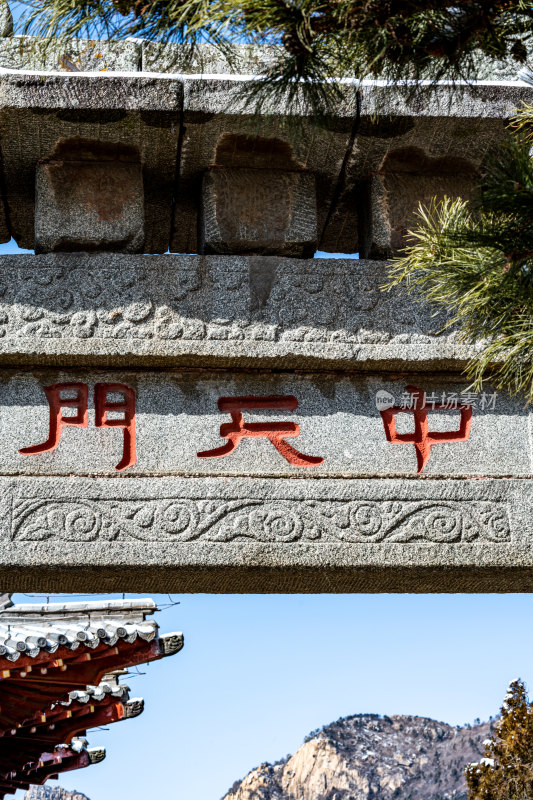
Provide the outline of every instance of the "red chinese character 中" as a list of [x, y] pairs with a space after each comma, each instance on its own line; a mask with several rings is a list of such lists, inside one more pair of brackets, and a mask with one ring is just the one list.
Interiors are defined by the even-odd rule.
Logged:
[[[49, 406], [49, 435], [47, 440], [40, 444], [20, 449], [21, 454], [37, 454], [54, 450], [59, 444], [63, 428], [68, 426], [88, 427], [88, 398], [89, 388], [87, 384], [79, 382], [66, 382], [43, 387]], [[120, 471], [136, 463], [135, 406], [135, 393], [133, 389], [125, 385], [117, 383], [97, 383], [94, 390], [95, 412], [95, 427], [122, 427], [124, 436], [123, 456], [116, 469]], [[119, 393], [123, 395], [123, 400], [115, 402], [108, 399], [109, 393]], [[108, 412], [118, 412], [124, 415], [121, 419], [108, 419]], [[76, 408], [76, 415], [64, 416], [63, 408]], [[63, 392], [75, 392], [73, 397], [62, 397]]]
[[220, 428], [220, 436], [228, 440], [226, 444], [213, 449], [196, 453], [199, 458], [213, 458], [226, 456], [235, 450], [242, 438], [267, 438], [284, 458], [292, 465], [300, 467], [310, 467], [324, 463], [324, 458], [305, 455], [290, 445], [285, 439], [300, 436], [300, 426], [292, 422], [262, 422], [248, 423], [244, 421], [242, 411], [265, 409], [270, 409], [293, 411], [298, 407], [298, 399], [291, 395], [277, 396], [221, 397], [218, 401], [219, 410], [224, 413], [229, 413], [232, 419], [231, 423], [222, 424]]
[[[460, 413], [460, 420], [459, 431], [430, 432], [428, 425], [428, 404], [423, 390], [413, 386], [406, 386], [406, 391], [413, 397], [413, 405], [409, 408], [401, 406], [396, 406], [380, 411], [384, 426], [387, 441], [395, 444], [410, 443], [414, 444], [417, 458], [417, 472], [421, 473], [429, 460], [432, 446], [438, 443], [467, 441], [469, 439], [472, 415], [472, 406], [464, 405], [457, 409]], [[395, 415], [404, 412], [412, 413], [414, 417], [415, 432], [400, 434], [396, 432]], [[444, 410], [448, 408], [446, 403], [431, 403], [431, 411]]]

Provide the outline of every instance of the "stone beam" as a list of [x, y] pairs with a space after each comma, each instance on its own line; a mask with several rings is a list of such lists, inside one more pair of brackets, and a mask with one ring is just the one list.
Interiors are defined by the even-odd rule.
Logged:
[[[451, 375], [416, 375], [417, 387], [424, 391], [428, 433], [413, 427], [415, 412], [404, 406], [406, 378], [388, 374], [378, 375], [244, 371], [85, 371], [28, 369], [0, 372], [0, 568], [6, 584], [37, 590], [115, 591], [127, 585], [129, 590], [232, 591], [497, 591], [533, 589], [533, 476], [529, 410], [487, 387], [480, 396], [468, 393], [464, 382]], [[394, 404], [395, 434], [385, 411]], [[427, 449], [422, 464], [417, 449]], [[241, 408], [244, 417], [229, 415]]]
[[451, 196], [469, 198], [479, 182], [483, 166], [506, 138], [507, 120], [522, 103], [533, 100], [533, 87], [512, 83], [473, 84], [459, 89], [448, 86], [430, 87], [410, 100], [386, 87], [374, 84], [364, 86], [360, 120], [352, 149], [347, 157], [345, 179], [338, 203], [331, 216], [319, 249], [343, 252], [359, 251], [363, 258], [388, 258], [403, 247], [407, 230], [414, 222], [419, 203], [428, 204], [433, 197]]
[[182, 98], [182, 85], [180, 81], [137, 76], [113, 77], [104, 73], [59, 75], [12, 73], [0, 74], [0, 131], [7, 206], [12, 235], [21, 247], [33, 249], [35, 242], [35, 178], [37, 164], [55, 157], [66, 141], [81, 140], [99, 143], [110, 151], [114, 148], [135, 149], [142, 165], [145, 201], [145, 252], [166, 252], [169, 243], [172, 212], [172, 196], [177, 159]]
[[112, 591], [251, 592], [490, 592], [533, 591], [533, 508], [531, 480], [489, 479], [481, 481], [389, 479], [385, 480], [174, 478], [91, 479], [67, 477], [58, 482], [57, 478], [0, 478], [0, 567], [3, 585], [16, 586], [22, 591], [108, 592]]
[[133, 40], [114, 42], [86, 39], [62, 40], [28, 36], [17, 36], [3, 39], [0, 51], [0, 67], [6, 69], [33, 70], [46, 72], [53, 71], [60, 71], [73, 73], [94, 71], [99, 72], [117, 71], [134, 73], [140, 71], [142, 55], [142, 43]]
[[[145, 192], [146, 252], [165, 252], [168, 248], [179, 253], [209, 250], [209, 243], [198, 237], [203, 181], [208, 173], [221, 170], [258, 171], [257, 182], [272, 172], [308, 174], [316, 183], [318, 248], [335, 252], [359, 252], [366, 256], [385, 258], [400, 247], [419, 201], [427, 201], [434, 193], [469, 196], [488, 157], [505, 138], [505, 121], [515, 108], [532, 97], [532, 88], [520, 83], [475, 84], [452, 96], [449, 86], [430, 87], [413, 101], [377, 83], [364, 84], [359, 120], [357, 114], [356, 84], [346, 85], [335, 114], [320, 121], [304, 106], [296, 117], [282, 104], [263, 106], [260, 120], [242, 98], [243, 76], [138, 74], [115, 76], [110, 73], [24, 73], [13, 70], [0, 75], [0, 128], [9, 230], [23, 247], [33, 248], [35, 175], [37, 163], [52, 157], [60, 141], [77, 138], [136, 147], [142, 164]], [[308, 255], [313, 239], [290, 255]], [[227, 253], [232, 242], [223, 242], [222, 247]], [[269, 208], [273, 228], [277, 219]], [[253, 252], [268, 252], [259, 246]]]
[[427, 87], [427, 92], [411, 100], [376, 82], [362, 83], [361, 119], [357, 120], [356, 84], [347, 87], [335, 115], [318, 124], [310, 109], [301, 108], [299, 119], [292, 118], [283, 104], [262, 106], [260, 125], [251, 107], [247, 109], [242, 99], [243, 81], [228, 75], [184, 76], [184, 129], [174, 215], [175, 221], [171, 250], [179, 252], [198, 252], [198, 232], [202, 179], [207, 170], [228, 167], [263, 169], [277, 165], [281, 159], [316, 175], [319, 250], [349, 253], [360, 251], [365, 257], [386, 258], [402, 246], [405, 232], [420, 201], [425, 202], [435, 195], [469, 196], [479, 179], [480, 170], [495, 148], [504, 141], [506, 120], [519, 105], [533, 97], [533, 89], [521, 83], [475, 84], [453, 93], [450, 86]]
[[[99, 386], [105, 387], [101, 402], [111, 402], [115, 383], [132, 388], [131, 411], [135, 416], [135, 450], [126, 469], [122, 466], [123, 476], [196, 475], [307, 477], [313, 486], [318, 478], [417, 476], [418, 456], [414, 444], [390, 443], [377, 403], [383, 391], [399, 405], [407, 398], [406, 387], [415, 383], [427, 393], [431, 432], [456, 432], [462, 423], [461, 406], [472, 405], [471, 429], [466, 439], [450, 433], [450, 439], [434, 444], [423, 469], [424, 478], [532, 477], [529, 426], [533, 416], [520, 399], [515, 401], [487, 386], [478, 394], [469, 393], [466, 381], [453, 376], [426, 374], [411, 376], [314, 373], [297, 374], [284, 372], [191, 370], [157, 372], [48, 370], [0, 371], [0, 444], [2, 455], [0, 475], [116, 475], [116, 466], [124, 455], [126, 444], [121, 427], [109, 431], [104, 423], [94, 426]], [[284, 455], [261, 433], [249, 434], [255, 441], [237, 442], [234, 453], [205, 455], [227, 443], [220, 428], [233, 420], [220, 398], [242, 399], [245, 422], [294, 423], [300, 430], [287, 433], [290, 444], [305, 456]], [[63, 432], [60, 424], [55, 447], [34, 453], [18, 452], [48, 441], [50, 407], [55, 413], [60, 406], [42, 388], [66, 383], [76, 385], [65, 388], [60, 397], [76, 397], [77, 387], [85, 387], [85, 400], [70, 404], [76, 411], [80, 402], [88, 408], [88, 424], [69, 424]], [[400, 434], [414, 430], [412, 411], [403, 411], [395, 421]], [[244, 397], [290, 398], [290, 400], [249, 409]], [[450, 408], [438, 408], [442, 402]]]
[[348, 259], [300, 259], [273, 257], [213, 256], [136, 256], [120, 254], [55, 254], [36, 256], [21, 255], [0, 257], [0, 363], [40, 365], [253, 367], [274, 369], [305, 368], [337, 370], [461, 370], [470, 352], [453, 331], [444, 329], [447, 319], [415, 301], [400, 290], [386, 292], [379, 289], [387, 280], [387, 263]]
[[339, 103], [337, 117], [318, 122], [309, 111], [298, 117], [292, 117], [282, 103], [262, 108], [260, 121], [252, 106], [247, 106], [242, 97], [243, 80], [222, 80], [208, 74], [202, 77], [184, 76], [184, 96], [183, 137], [174, 215], [175, 221], [170, 250], [177, 252], [198, 252], [197, 222], [201, 204], [201, 190], [203, 178], [207, 170], [221, 167], [254, 170], [277, 169], [308, 172], [314, 175], [316, 184], [318, 237], [325, 226], [329, 208], [350, 140], [355, 110], [355, 91], [350, 87], [346, 90], [344, 103]]

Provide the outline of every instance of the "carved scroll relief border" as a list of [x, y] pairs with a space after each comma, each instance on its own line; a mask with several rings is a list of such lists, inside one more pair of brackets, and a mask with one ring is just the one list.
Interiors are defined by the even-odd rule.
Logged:
[[222, 500], [218, 498], [192, 499], [168, 497], [156, 500], [88, 499], [51, 499], [15, 498], [12, 503], [11, 540], [18, 542], [58, 541], [78, 542], [135, 540], [149, 542], [227, 542], [252, 540], [257, 542], [290, 543], [296, 542], [376, 544], [384, 542], [405, 544], [419, 542], [446, 544], [478, 542], [507, 543], [511, 541], [511, 528], [507, 503], [494, 501], [413, 500], [310, 500], [243, 498]]

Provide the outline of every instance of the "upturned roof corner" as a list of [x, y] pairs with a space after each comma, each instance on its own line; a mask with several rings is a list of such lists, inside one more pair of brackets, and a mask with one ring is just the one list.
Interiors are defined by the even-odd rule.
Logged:
[[87, 729], [138, 716], [144, 709], [143, 698], [130, 698], [128, 686], [119, 683], [119, 679], [130, 667], [177, 653], [183, 645], [183, 635], [176, 633], [160, 636], [155, 620], [146, 620], [157, 608], [151, 599], [20, 604], [0, 607], [0, 738], [2, 742], [0, 758], [0, 798], [35, 784], [43, 784], [50, 776], [98, 763], [106, 756], [103, 748], [90, 748], [85, 737]]

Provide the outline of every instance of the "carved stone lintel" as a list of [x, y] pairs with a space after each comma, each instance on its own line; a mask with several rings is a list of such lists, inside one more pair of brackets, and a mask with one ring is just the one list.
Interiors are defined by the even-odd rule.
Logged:
[[399, 290], [379, 291], [387, 279], [387, 263], [349, 259], [303, 259], [255, 256], [138, 256], [115, 253], [58, 253], [39, 256], [5, 256], [0, 258], [0, 359], [14, 363], [104, 364], [123, 365], [127, 353], [127, 366], [157, 364], [272, 366], [297, 367], [325, 363], [333, 368], [349, 369], [367, 363], [369, 368], [397, 368], [409, 363], [409, 369], [463, 367], [470, 351], [446, 325], [446, 317]]
[[533, 588], [533, 494], [530, 480], [398, 480], [394, 479], [338, 480], [326, 479], [172, 478], [139, 479], [1, 479], [0, 568], [6, 577], [36, 591], [61, 586], [64, 591], [117, 591], [127, 580], [131, 590], [206, 591], [508, 591], [512, 586], [526, 592]]
[[509, 515], [506, 504], [484, 501], [467, 503], [448, 500], [402, 501], [349, 500], [345, 501], [242, 498], [238, 500], [207, 499], [195, 500], [176, 497], [153, 501], [60, 500], [52, 501], [18, 499], [14, 501], [12, 537], [15, 541], [46, 541], [51, 539], [82, 543], [94, 541], [223, 542], [254, 540], [260, 542], [349, 542], [361, 544], [392, 542], [404, 544], [412, 542], [453, 543], [482, 541], [487, 542], [508, 542], [511, 538]]

